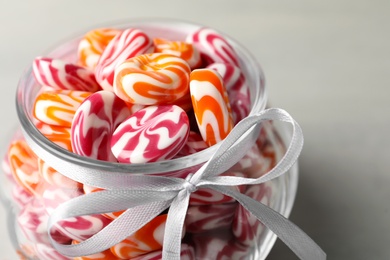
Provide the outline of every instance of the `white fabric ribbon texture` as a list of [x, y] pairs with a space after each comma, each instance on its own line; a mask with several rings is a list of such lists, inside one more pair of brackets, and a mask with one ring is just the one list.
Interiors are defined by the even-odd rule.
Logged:
[[[197, 172], [188, 175], [186, 179], [171, 177], [123, 173], [112, 173], [77, 165], [62, 160], [41, 147], [35, 140], [25, 133], [26, 140], [35, 153], [52, 167], [66, 176], [79, 182], [104, 189], [103, 191], [87, 194], [70, 200], [58, 206], [50, 217], [48, 225], [49, 229], [62, 220], [73, 217], [127, 210], [99, 232], [90, 238], [78, 244], [70, 245], [59, 244], [50, 237], [53, 247], [65, 256], [74, 257], [94, 254], [105, 250], [124, 240], [169, 207], [163, 242], [163, 259], [180, 259], [181, 236], [189, 202], [190, 194], [200, 188], [210, 188], [236, 199], [240, 204], [280, 238], [301, 260], [326, 259], [326, 255], [318, 245], [306, 234], [299, 228], [279, 213], [259, 202], [230, 188], [231, 186], [259, 184], [276, 178], [287, 172], [294, 164], [298, 158], [303, 145], [303, 136], [300, 126], [286, 111], [275, 107], [247, 117], [238, 123], [212, 156]], [[257, 179], [251, 178], [228, 176], [218, 176], [236, 164], [246, 153], [256, 140], [259, 127], [261, 122], [270, 120], [286, 122], [292, 125], [291, 141], [283, 157], [274, 168]]]

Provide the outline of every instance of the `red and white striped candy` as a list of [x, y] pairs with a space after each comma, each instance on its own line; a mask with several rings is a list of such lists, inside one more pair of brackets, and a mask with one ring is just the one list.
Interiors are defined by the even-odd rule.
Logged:
[[133, 234], [121, 242], [111, 247], [111, 252], [116, 256], [122, 259], [127, 259], [131, 258], [161, 249], [162, 248], [164, 232], [167, 217], [167, 213], [156, 217]]
[[40, 121], [47, 124], [52, 125], [64, 127], [71, 127], [72, 122], [74, 115], [76, 111], [80, 105], [86, 98], [92, 94], [91, 92], [78, 91], [62, 90], [58, 90], [54, 92], [45, 92], [38, 95], [35, 101], [33, 111], [34, 117]]
[[71, 135], [72, 149], [74, 153], [84, 156], [100, 160], [115, 162], [117, 161], [114, 155], [112, 154], [110, 144], [112, 134], [117, 126], [130, 115], [130, 110], [126, 103], [115, 95], [113, 92], [107, 91], [99, 91], [88, 97], [79, 107], [73, 119], [71, 129]]
[[235, 242], [229, 235], [223, 234], [219, 236], [214, 232], [208, 235], [201, 234], [197, 234], [193, 235], [192, 240], [193, 241], [196, 255], [196, 259], [227, 259], [242, 260], [247, 259], [250, 254], [250, 248]]
[[101, 89], [95, 78], [93, 71], [83, 67], [73, 64], [67, 63], [61, 60], [43, 57], [37, 57], [33, 63], [33, 73], [37, 82], [41, 85], [45, 86], [49, 86], [57, 89], [70, 90], [84, 91], [91, 92], [95, 92]]
[[114, 76], [114, 72], [117, 66], [126, 60], [133, 57], [143, 54], [153, 52], [154, 48], [153, 43], [149, 36], [143, 32], [137, 29], [130, 28], [123, 31], [119, 33], [109, 42], [107, 46], [104, 50], [97, 64], [95, 69], [95, 73], [96, 79], [104, 90], [108, 90], [112, 91], [113, 87]]
[[52, 142], [69, 151], [72, 151], [70, 138], [71, 136], [71, 131], [70, 127], [55, 126], [47, 124], [44, 123], [37, 120], [36, 119], [35, 125], [40, 132], [48, 139]]
[[111, 28], [99, 28], [88, 32], [81, 40], [78, 47], [78, 60], [80, 65], [94, 70], [100, 57], [104, 50], [112, 39], [120, 32], [120, 30]]
[[39, 174], [38, 167], [38, 158], [24, 140], [16, 140], [10, 144], [8, 151], [8, 158], [12, 174], [16, 182], [24, 188], [28, 192], [33, 195], [37, 196], [41, 195], [44, 189], [45, 183], [43, 179]]
[[[180, 259], [183, 260], [195, 260], [195, 252], [193, 247], [187, 244], [182, 243], [181, 246]], [[160, 250], [158, 251], [156, 251], [142, 255], [137, 257], [131, 258], [131, 260], [161, 260], [162, 258], [162, 251]]]
[[150, 106], [140, 110], [135, 113], [118, 126], [112, 137], [111, 144], [111, 148], [113, 153], [119, 162], [128, 163], [140, 163], [153, 162], [172, 158], [181, 150], [187, 139], [189, 132], [189, 123], [187, 115], [180, 107], [173, 105], [168, 105], [164, 106]]
[[174, 55], [161, 53], [151, 53], [137, 56], [127, 60], [120, 64], [115, 70], [114, 87], [114, 91], [120, 98], [129, 103], [145, 105], [154, 105], [171, 103], [189, 93], [188, 92], [189, 75], [191, 70], [186, 61]]
[[221, 76], [228, 94], [232, 112], [234, 124], [238, 123], [239, 121], [248, 116], [251, 106], [249, 87], [244, 76], [239, 67], [231, 64], [223, 63], [213, 63], [206, 67], [212, 69], [218, 72]]
[[61, 254], [50, 245], [46, 244], [38, 243], [34, 245], [34, 246], [38, 259], [45, 260], [70, 260], [71, 258], [66, 257]]
[[179, 151], [178, 156], [185, 156], [193, 154], [201, 151], [209, 147], [203, 140], [203, 138], [197, 133], [193, 131], [190, 131], [189, 134], [188, 138], [185, 144], [181, 150]]
[[199, 52], [192, 44], [180, 41], [170, 41], [165, 39], [159, 38], [158, 38], [153, 39], [153, 40], [155, 48], [155, 52], [170, 54], [174, 55], [183, 59], [188, 63], [192, 70], [193, 69], [200, 67], [202, 63], [201, 57]]
[[[249, 246], [259, 241], [259, 236], [263, 231], [264, 227], [262, 223], [254, 216], [250, 213], [240, 204], [237, 208], [234, 218], [232, 226], [232, 230], [234, 235], [239, 242], [245, 245]], [[271, 198], [272, 192], [272, 187], [265, 183], [254, 185], [249, 185], [244, 194], [264, 204], [269, 206]]]
[[15, 202], [19, 209], [23, 209], [34, 197], [32, 194], [27, 191], [22, 187], [18, 185], [13, 185], [12, 190], [12, 201]]
[[[115, 256], [114, 255], [110, 250], [111, 249], [106, 249], [108, 250], [91, 255], [86, 256], [74, 257], [73, 260], [121, 260], [117, 257]], [[73, 239], [72, 244], [79, 244], [79, 241], [74, 240]]]
[[199, 233], [214, 230], [226, 228], [230, 228], [233, 220], [234, 214], [238, 203], [226, 203], [222, 204], [196, 205], [189, 205], [186, 217], [185, 222], [186, 229], [188, 233]]
[[186, 42], [191, 43], [198, 49], [209, 63], [218, 62], [232, 64], [239, 67], [239, 59], [237, 53], [224, 37], [216, 31], [210, 28], [203, 27], [189, 34], [186, 39]]
[[46, 211], [50, 216], [56, 208], [62, 203], [76, 197], [83, 195], [82, 191], [78, 189], [72, 188], [74, 189], [68, 188], [59, 188], [55, 186], [48, 186], [43, 194], [42, 198], [42, 202], [45, 208]]
[[83, 185], [63, 175], [48, 165], [46, 162], [39, 158], [38, 161], [38, 167], [39, 173], [42, 177], [49, 185], [53, 185], [57, 187], [58, 188], [79, 188]]
[[[49, 217], [46, 211], [44, 206], [41, 201], [36, 199], [31, 199], [19, 213], [17, 216], [17, 222], [21, 231], [28, 240], [34, 243], [39, 243], [50, 244], [48, 233], [47, 225]], [[68, 243], [71, 241], [69, 239], [63, 236], [59, 235], [58, 230], [53, 229], [51, 233], [53, 237], [57, 242], [62, 243]]]
[[190, 77], [190, 90], [194, 112], [199, 129], [204, 141], [210, 146], [214, 145], [224, 139], [229, 134], [233, 127], [233, 122], [232, 115], [227, 92], [224, 86], [221, 78], [217, 72], [211, 69], [196, 69], [191, 72]]

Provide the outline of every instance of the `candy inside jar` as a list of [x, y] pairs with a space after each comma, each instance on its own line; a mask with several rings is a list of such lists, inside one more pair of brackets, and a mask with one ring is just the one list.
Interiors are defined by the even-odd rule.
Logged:
[[[186, 178], [197, 171], [210, 157], [238, 122], [249, 115], [264, 110], [266, 102], [264, 77], [254, 58], [234, 40], [212, 29], [178, 21], [163, 20], [159, 21], [136, 21], [91, 31], [65, 43], [42, 57], [37, 58], [21, 80], [17, 95], [17, 107], [22, 131], [26, 137], [12, 141], [3, 163], [15, 190], [20, 190], [13, 195], [21, 252], [30, 258], [45, 259], [161, 259], [168, 208], [116, 243], [88, 255], [69, 256], [60, 254], [52, 242], [66, 246], [76, 246], [93, 237], [122, 216], [126, 209], [116, 210], [106, 201], [102, 201], [98, 212], [63, 219], [50, 225], [49, 217], [64, 203], [78, 198], [85, 194], [93, 195], [116, 189], [107, 187], [107, 177], [103, 180], [94, 177], [93, 172], [109, 175], [126, 174]], [[201, 188], [191, 194], [182, 232], [180, 257], [184, 259], [260, 259], [266, 257], [275, 239], [274, 235], [233, 198], [212, 189]], [[242, 159], [220, 176], [257, 178], [273, 168], [282, 157], [286, 149], [282, 134], [272, 122], [266, 122], [251, 130], [249, 135], [254, 141]], [[295, 192], [297, 171], [293, 168], [288, 175], [261, 184], [232, 186], [233, 190], [246, 195], [286, 215], [290, 212]], [[52, 166], [62, 163], [77, 169], [90, 169], [90, 174], [83, 175], [83, 171], [71, 176]], [[53, 157], [49, 161], [35, 154], [36, 147], [31, 147], [31, 140]], [[132, 183], [115, 185], [138, 186]], [[109, 241], [115, 237], [105, 237]]]

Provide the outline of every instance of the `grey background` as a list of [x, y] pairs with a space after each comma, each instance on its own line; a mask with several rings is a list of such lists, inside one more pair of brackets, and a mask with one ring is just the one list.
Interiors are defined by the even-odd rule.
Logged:
[[[390, 85], [390, 2], [385, 0], [363, 1], [346, 0], [316, 1], [303, 0], [295, 1], [204, 0], [192, 1], [169, 0], [163, 1], [66, 1], [22, 0], [8, 1], [0, 0], [0, 83], [2, 92], [0, 96], [1, 150], [5, 149], [6, 137], [17, 123], [14, 105], [14, 96], [18, 78], [34, 57], [72, 34], [105, 22], [137, 17], [171, 17], [201, 23], [220, 30], [237, 39], [253, 53], [261, 64], [265, 72], [271, 106], [287, 109], [304, 129], [305, 145], [300, 160], [300, 180], [296, 201], [290, 219], [309, 234], [328, 254], [328, 259], [390, 259], [390, 157], [390, 107], [389, 103]], [[15, 259], [5, 231], [5, 213], [0, 205], [0, 259]], [[278, 240], [268, 259], [293, 259], [297, 258]]]

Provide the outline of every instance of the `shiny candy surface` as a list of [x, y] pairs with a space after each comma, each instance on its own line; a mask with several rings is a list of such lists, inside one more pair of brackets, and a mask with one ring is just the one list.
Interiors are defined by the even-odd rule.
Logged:
[[108, 44], [117, 34], [121, 32], [120, 30], [112, 28], [99, 28], [88, 32], [81, 40], [78, 47], [78, 60], [80, 65], [89, 68], [93, 70], [96, 66], [99, 59], [104, 50]]
[[130, 163], [142, 163], [170, 159], [178, 153], [186, 142], [189, 132], [189, 123], [187, 115], [180, 107], [171, 105], [165, 106], [150, 106], [136, 112], [121, 124], [117, 128], [112, 136], [111, 147], [113, 153], [119, 162]]
[[95, 73], [96, 79], [104, 90], [108, 90], [112, 91], [114, 78], [114, 72], [116, 67], [123, 62], [128, 59], [142, 54], [149, 53], [153, 52], [154, 48], [153, 43], [149, 36], [140, 30], [131, 28], [129, 28], [119, 33], [109, 42], [107, 46], [104, 50], [97, 64], [95, 69]]
[[199, 52], [192, 44], [180, 41], [171, 41], [164, 39], [160, 38], [156, 38], [153, 40], [155, 48], [155, 52], [170, 54], [177, 56], [183, 59], [188, 63], [191, 68], [192, 69], [199, 68], [202, 63], [201, 57]]
[[93, 94], [83, 102], [76, 112], [71, 127], [71, 139], [73, 152], [80, 155], [96, 159], [115, 162], [117, 161], [111, 151], [110, 144], [111, 136], [117, 126], [130, 115], [130, 110], [126, 103], [115, 95], [113, 92], [107, 91], [100, 91]]
[[114, 91], [119, 97], [127, 102], [136, 104], [147, 105], [165, 104], [173, 102], [188, 93], [188, 88], [190, 68], [184, 60], [174, 55], [161, 53], [152, 53], [138, 56], [127, 60], [120, 64], [115, 70], [114, 87]]
[[236, 65], [234, 66], [239, 66], [239, 61], [238, 56], [233, 48], [221, 34], [214, 30], [206, 27], [203, 27], [189, 34], [186, 39], [186, 42], [192, 43], [204, 56], [207, 62], [211, 63], [216, 62], [226, 63]]
[[36, 80], [39, 84], [45, 86], [49, 86], [58, 89], [74, 90], [83, 91], [94, 92], [100, 89], [100, 87], [95, 78], [93, 71], [83, 67], [73, 64], [67, 63], [61, 60], [48, 58], [44, 57], [39, 57], [34, 60], [33, 65], [33, 72]]
[[134, 257], [148, 253], [162, 248], [164, 232], [167, 217], [167, 213], [156, 217], [132, 235], [128, 237], [124, 240], [111, 248], [112, 253], [116, 256], [122, 259], [126, 259]]
[[212, 69], [218, 72], [221, 76], [226, 89], [227, 90], [232, 111], [233, 119], [235, 124], [244, 118], [248, 116], [251, 106], [249, 87], [244, 76], [239, 67], [231, 64], [221, 63], [213, 63], [206, 67]]
[[76, 111], [80, 105], [86, 98], [92, 94], [91, 92], [77, 91], [62, 90], [58, 90], [53, 92], [44, 92], [38, 95], [35, 101], [33, 111], [35, 118], [42, 122], [46, 124], [64, 127], [71, 127], [72, 122], [74, 115]]
[[221, 78], [217, 72], [211, 69], [196, 69], [190, 73], [190, 90], [194, 112], [199, 129], [204, 141], [210, 146], [214, 145], [224, 139], [229, 134], [233, 127], [233, 121], [227, 92], [224, 86]]
[[55, 126], [43, 123], [43, 122], [38, 121], [34, 124], [40, 132], [48, 139], [54, 143], [65, 149], [72, 152], [70, 136], [71, 138], [71, 131], [70, 127]]

